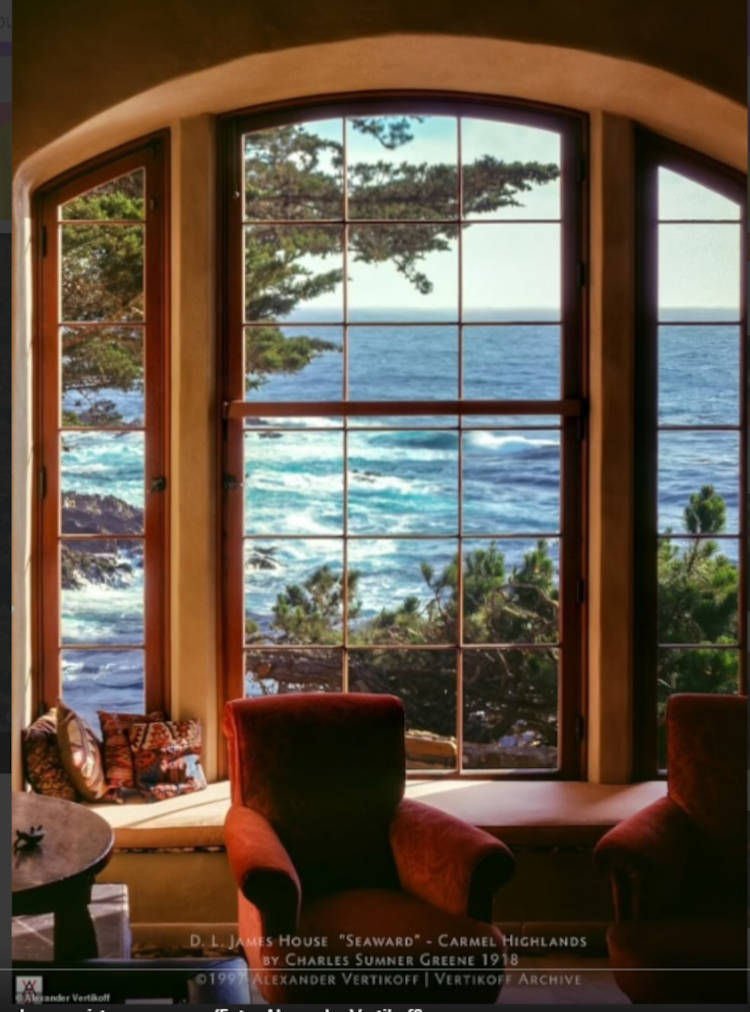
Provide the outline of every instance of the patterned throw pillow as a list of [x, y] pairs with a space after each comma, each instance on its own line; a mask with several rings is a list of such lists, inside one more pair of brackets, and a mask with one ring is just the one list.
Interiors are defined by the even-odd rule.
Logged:
[[53, 706], [49, 711], [39, 718], [27, 728], [22, 731], [22, 751], [26, 778], [35, 792], [72, 801], [76, 799], [75, 789], [62, 763], [57, 736], [57, 710]]
[[98, 710], [103, 744], [103, 758], [106, 778], [110, 789], [114, 791], [135, 787], [135, 778], [132, 754], [128, 734], [134, 723], [143, 723], [164, 719], [164, 714], [157, 711], [147, 714], [115, 713]]
[[199, 721], [193, 720], [177, 721], [156, 721], [132, 724], [128, 732], [134, 763], [136, 786], [144, 796], [153, 800], [159, 800], [204, 789], [207, 785], [200, 760], [201, 752], [201, 726]]
[[62, 763], [78, 793], [87, 801], [95, 801], [104, 799], [108, 793], [99, 741], [86, 721], [63, 703], [58, 700], [57, 708], [58, 742]]

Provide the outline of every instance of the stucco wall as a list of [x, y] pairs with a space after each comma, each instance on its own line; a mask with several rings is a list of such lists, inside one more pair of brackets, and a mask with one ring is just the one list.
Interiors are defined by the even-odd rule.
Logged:
[[17, 162], [85, 119], [161, 82], [244, 56], [333, 41], [402, 33], [424, 33], [541, 43], [599, 53], [652, 66], [695, 81], [738, 102], [745, 101], [745, 4], [738, 0], [598, 0], [471, 0], [457, 5], [454, 0], [373, 0], [364, 3], [336, 0], [313, 4], [306, 0], [224, 0], [207, 5], [204, 0], [129, 0], [128, 4], [94, 0], [24, 0], [14, 8], [14, 103], [18, 111], [13, 141]]

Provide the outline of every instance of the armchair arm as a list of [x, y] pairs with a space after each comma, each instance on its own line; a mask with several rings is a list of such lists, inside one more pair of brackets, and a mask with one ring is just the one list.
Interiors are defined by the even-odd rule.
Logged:
[[610, 875], [616, 920], [643, 920], [655, 917], [678, 899], [686, 871], [694, 834], [693, 826], [685, 812], [666, 796], [621, 822], [603, 836], [595, 848], [594, 859], [599, 868]]
[[261, 814], [243, 805], [231, 805], [225, 821], [225, 833], [227, 853], [238, 886], [244, 897], [257, 907], [261, 914], [265, 934], [271, 937], [284, 933], [294, 933], [297, 926], [301, 897], [301, 888], [298, 876], [291, 859], [271, 824]]
[[494, 892], [511, 877], [514, 869], [514, 859], [510, 850], [492, 835], [435, 808], [410, 799], [400, 802], [391, 824], [390, 839], [394, 858], [402, 887], [422, 899], [451, 913], [466, 914], [480, 920], [492, 921], [492, 900]]

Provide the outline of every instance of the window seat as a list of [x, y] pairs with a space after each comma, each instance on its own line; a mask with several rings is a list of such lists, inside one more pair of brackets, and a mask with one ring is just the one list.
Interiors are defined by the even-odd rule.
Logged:
[[[624, 785], [616, 785], [566, 781], [505, 781], [415, 780], [407, 782], [406, 795], [432, 805], [486, 830], [512, 846], [535, 847], [573, 846], [590, 847], [613, 825], [666, 793], [665, 781], [653, 781]], [[108, 821], [115, 832], [115, 850], [207, 849], [224, 847], [224, 821], [229, 805], [229, 782], [222, 781], [211, 784], [203, 791], [159, 802], [144, 802], [139, 798], [128, 799], [124, 804], [98, 803], [89, 806]]]
[[[590, 848], [609, 827], [666, 793], [665, 781], [615, 785], [554, 781], [440, 781], [424, 779], [408, 781], [406, 793], [490, 831], [512, 846], [518, 860], [515, 877], [498, 895], [496, 917], [501, 923], [598, 923], [601, 930], [612, 918], [608, 884], [594, 872]], [[111, 824], [115, 833], [115, 853], [97, 881], [128, 884], [133, 924], [142, 925], [147, 937], [157, 937], [164, 923], [177, 925], [186, 939], [187, 925], [236, 922], [236, 885], [224, 851], [224, 821], [229, 805], [229, 783], [214, 782], [204, 791], [164, 801], [144, 802], [137, 797], [121, 805], [99, 804], [91, 806]]]

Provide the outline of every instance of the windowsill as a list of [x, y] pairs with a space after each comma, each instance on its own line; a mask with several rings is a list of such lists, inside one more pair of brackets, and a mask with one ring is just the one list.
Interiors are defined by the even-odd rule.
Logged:
[[[418, 780], [407, 782], [406, 796], [422, 801], [481, 828], [502, 839], [511, 846], [536, 847], [571, 846], [591, 846], [613, 825], [666, 794], [666, 782], [658, 781], [619, 785], [564, 781], [515, 781]], [[145, 803], [139, 800], [121, 805], [99, 804], [90, 806], [107, 820], [115, 830], [115, 849], [147, 849], [205, 847], [224, 847], [224, 821], [229, 805], [229, 782], [222, 781], [210, 785], [203, 791], [159, 802]]]

